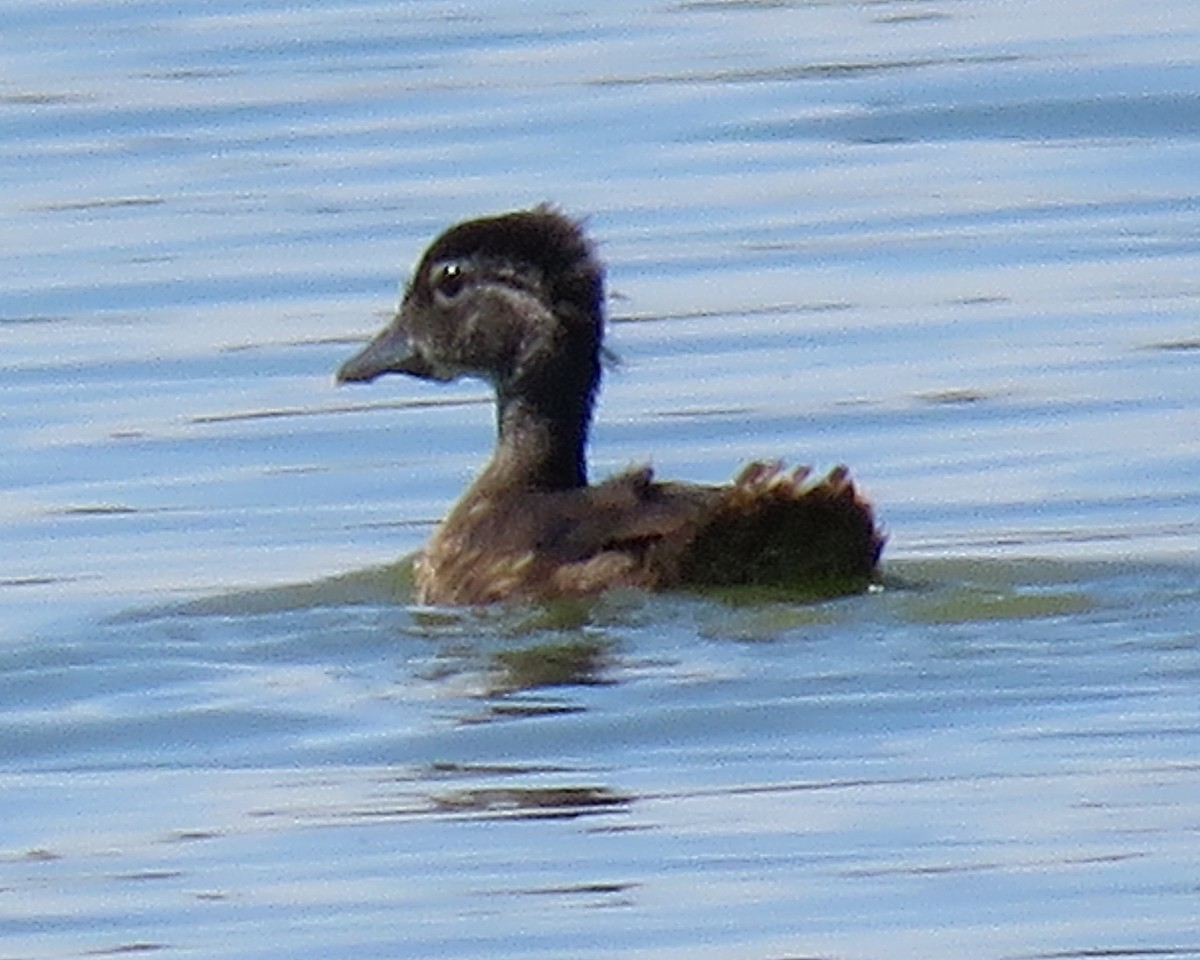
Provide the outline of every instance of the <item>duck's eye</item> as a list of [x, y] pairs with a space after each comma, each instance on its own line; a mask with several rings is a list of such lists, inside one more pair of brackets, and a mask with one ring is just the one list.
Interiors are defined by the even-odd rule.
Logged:
[[435, 296], [443, 300], [452, 300], [460, 294], [466, 284], [466, 273], [461, 263], [454, 261], [449, 261], [437, 265], [432, 272], [430, 280]]

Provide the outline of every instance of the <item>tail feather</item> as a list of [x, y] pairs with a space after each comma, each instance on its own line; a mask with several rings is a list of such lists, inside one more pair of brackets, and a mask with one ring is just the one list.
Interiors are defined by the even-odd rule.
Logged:
[[681, 578], [686, 584], [719, 586], [744, 584], [800, 587], [837, 593], [861, 590], [873, 577], [884, 540], [875, 523], [872, 508], [859, 494], [846, 467], [838, 467], [813, 483], [809, 467], [799, 467], [789, 472], [778, 461], [756, 461], [741, 470], [691, 544], [681, 566]]

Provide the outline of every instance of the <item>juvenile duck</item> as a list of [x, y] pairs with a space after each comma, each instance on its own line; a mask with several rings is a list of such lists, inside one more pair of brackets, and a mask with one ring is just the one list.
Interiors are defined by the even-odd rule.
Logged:
[[441, 605], [482, 604], [507, 599], [546, 599], [593, 594], [618, 585], [655, 590], [692, 585], [768, 584], [833, 594], [863, 589], [871, 580], [883, 544], [869, 504], [858, 495], [843, 467], [810, 484], [806, 467], [787, 474], [778, 463], [751, 463], [727, 486], [656, 482], [649, 466], [631, 470], [589, 487], [584, 453], [601, 369], [604, 309], [604, 272], [579, 224], [546, 205], [534, 209], [460, 223], [440, 235], [421, 258], [392, 322], [337, 371], [337, 382], [368, 382], [391, 371], [444, 382], [471, 375], [491, 383], [497, 398], [498, 440], [491, 460], [444, 520], [415, 562], [418, 602]]

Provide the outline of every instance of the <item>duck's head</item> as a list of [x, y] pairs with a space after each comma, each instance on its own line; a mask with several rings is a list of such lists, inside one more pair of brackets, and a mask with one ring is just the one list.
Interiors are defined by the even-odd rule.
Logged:
[[561, 391], [583, 393], [589, 403], [599, 380], [599, 358], [603, 333], [603, 272], [579, 224], [546, 205], [532, 209], [459, 223], [438, 236], [423, 256], [390, 323], [337, 371], [337, 382], [367, 382], [391, 371], [442, 382], [473, 375], [492, 383], [502, 396], [542, 393], [556, 385]]

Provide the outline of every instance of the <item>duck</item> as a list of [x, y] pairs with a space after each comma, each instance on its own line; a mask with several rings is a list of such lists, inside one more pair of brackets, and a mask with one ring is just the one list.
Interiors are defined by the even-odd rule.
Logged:
[[656, 591], [756, 586], [833, 596], [863, 591], [875, 580], [884, 540], [871, 507], [842, 466], [815, 480], [807, 467], [788, 470], [777, 459], [749, 462], [724, 486], [657, 480], [651, 466], [637, 466], [590, 485], [585, 453], [605, 354], [605, 271], [581, 222], [544, 203], [536, 207], [460, 222], [437, 236], [419, 260], [391, 321], [336, 371], [338, 384], [367, 383], [393, 372], [436, 383], [476, 377], [490, 385], [495, 394], [496, 442], [490, 459], [413, 560], [416, 603], [432, 606], [477, 606], [509, 601], [547, 601], [596, 595], [617, 588]]

